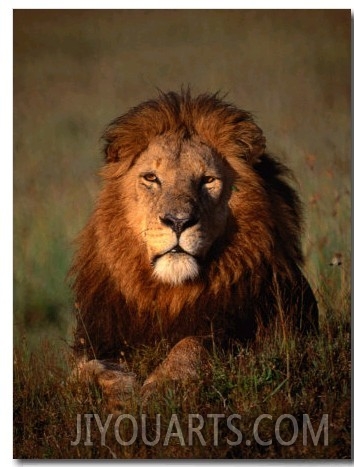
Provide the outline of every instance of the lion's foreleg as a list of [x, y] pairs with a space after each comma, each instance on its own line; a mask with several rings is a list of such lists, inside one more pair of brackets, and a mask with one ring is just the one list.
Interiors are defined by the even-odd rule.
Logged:
[[206, 373], [209, 363], [208, 353], [203, 345], [201, 339], [194, 337], [187, 337], [178, 342], [171, 350], [166, 358], [148, 377], [143, 384], [141, 392], [144, 401], [162, 384], [169, 381], [179, 382], [183, 384], [198, 380]]

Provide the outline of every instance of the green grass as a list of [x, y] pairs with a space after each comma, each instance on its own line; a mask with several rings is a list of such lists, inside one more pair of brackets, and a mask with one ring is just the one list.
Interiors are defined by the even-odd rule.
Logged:
[[[346, 458], [350, 456], [350, 79], [350, 11], [94, 11], [34, 11], [14, 12], [14, 331], [15, 353], [14, 380], [14, 456], [24, 458], [145, 458], [179, 457], [242, 458]], [[162, 428], [166, 431], [172, 413], [176, 412], [185, 432], [189, 413], [240, 413], [244, 439], [250, 439], [253, 421], [262, 413], [272, 414], [273, 420], [264, 422], [264, 439], [269, 438], [279, 414], [290, 413], [300, 422], [303, 413], [308, 413], [316, 427], [323, 413], [329, 413], [329, 446], [303, 446], [299, 440], [291, 446], [229, 446], [222, 435], [219, 446], [213, 446], [213, 424], [205, 425], [206, 448], [197, 443], [181, 447], [177, 442], [148, 448], [140, 442], [126, 447], [120, 446], [110, 431], [107, 447], [101, 446], [99, 432], [93, 430], [94, 446], [69, 446], [76, 432], [76, 413], [98, 413], [104, 417], [108, 410], [99, 392], [92, 388], [79, 388], [68, 382], [73, 300], [65, 279], [73, 252], [72, 242], [87, 220], [99, 188], [97, 173], [101, 163], [99, 137], [106, 123], [132, 106], [156, 94], [155, 88], [178, 90], [182, 83], [191, 85], [195, 92], [222, 90], [236, 104], [254, 113], [267, 138], [269, 150], [280, 157], [293, 169], [306, 210], [306, 227], [304, 231], [305, 271], [320, 303], [321, 335], [302, 344], [290, 337], [286, 342], [279, 336], [269, 336], [234, 357], [213, 355], [213, 379], [189, 391], [168, 389], [154, 407], [162, 416]], [[137, 352], [132, 364], [143, 378], [168, 350], [162, 345], [155, 349], [144, 349]], [[342, 254], [342, 266], [330, 266], [332, 256]], [[140, 409], [137, 399], [131, 413], [138, 416]], [[221, 433], [227, 434], [226, 420], [222, 420]], [[284, 436], [292, 434], [284, 421]]]

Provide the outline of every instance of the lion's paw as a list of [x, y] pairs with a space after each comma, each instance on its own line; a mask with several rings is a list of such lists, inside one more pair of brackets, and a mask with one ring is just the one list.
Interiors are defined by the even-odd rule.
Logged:
[[136, 374], [128, 371], [125, 365], [119, 364], [114, 362], [102, 360], [91, 360], [78, 364], [76, 369], [78, 378], [84, 382], [95, 382], [101, 388], [103, 396], [111, 412], [120, 412], [130, 406], [132, 400], [134, 395], [139, 392], [140, 386], [137, 380]]

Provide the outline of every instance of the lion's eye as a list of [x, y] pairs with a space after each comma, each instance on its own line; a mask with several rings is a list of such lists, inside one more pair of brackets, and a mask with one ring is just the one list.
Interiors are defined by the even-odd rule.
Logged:
[[143, 175], [144, 180], [145, 180], [151, 183], [155, 182], [155, 183], [159, 181], [157, 177], [154, 173], [147, 173]]
[[202, 179], [202, 183], [203, 185], [207, 185], [213, 183], [216, 179], [215, 177], [211, 176], [204, 176]]

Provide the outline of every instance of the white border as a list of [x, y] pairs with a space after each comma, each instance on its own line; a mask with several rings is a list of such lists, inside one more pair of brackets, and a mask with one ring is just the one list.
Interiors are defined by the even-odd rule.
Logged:
[[16, 9], [351, 9], [352, 2], [345, 0], [340, 0], [337, 2], [327, 0], [307, 2], [303, 0], [296, 1], [290, 0], [283, 2], [276, 0], [269, 0], [266, 2], [263, 0], [251, 0], [248, 2], [237, 0], [184, 0], [176, 1], [166, 0], [162, 3], [161, 0], [132, 0], [128, 2], [120, 0], [86, 0], [83, 7], [83, 2], [79, 0], [75, 0], [71, 1], [67, 0], [60, 1], [35, 0], [31, 1], [27, 0], [16, 0], [5, 2], [9, 4], [1, 7], [1, 10]]
[[12, 362], [12, 289], [13, 285], [12, 280], [13, 276], [12, 261], [13, 244], [12, 187], [13, 174], [12, 157], [12, 138], [13, 134], [12, 119], [12, 9], [7, 5], [0, 4], [0, 29], [1, 33], [0, 48], [1, 71], [0, 86], [0, 106], [1, 158], [0, 183], [2, 205], [0, 212], [0, 243], [1, 247], [0, 258], [1, 312], [0, 340], [1, 344], [0, 353], [1, 382], [0, 387], [0, 394], [2, 419], [1, 428], [1, 460], [12, 458], [12, 426], [13, 408], [12, 403], [13, 399]]
[[[0, 398], [2, 402], [1, 433], [1, 450], [0, 459], [7, 461], [6, 465], [15, 465], [16, 461], [12, 459], [12, 422], [13, 418], [12, 405], [12, 359], [8, 357], [12, 354], [12, 290], [13, 264], [12, 193], [13, 167], [12, 163], [13, 145], [13, 119], [12, 115], [13, 109], [12, 97], [13, 95], [12, 74], [13, 25], [13, 9], [82, 9], [83, 5], [82, 1], [76, 0], [49, 1], [45, 0], [28, 1], [24, 0], [6, 1], [0, 2], [0, 29], [1, 33], [0, 48], [1, 66], [0, 95], [1, 109], [0, 113], [1, 145], [2, 149], [1, 160], [2, 166], [0, 184], [3, 203], [0, 213], [0, 244], [2, 248], [0, 264], [0, 273], [2, 296], [2, 324], [0, 328], [0, 362], [2, 375], [0, 388]], [[245, 2], [222, 0], [217, 1], [205, 0], [181, 0], [177, 2], [163, 2], [163, 9], [267, 9], [319, 9], [351, 9], [351, 3], [347, 1], [332, 2], [326, 1], [318, 2], [290, 1], [285, 3], [272, 0], [265, 2], [261, 0], [253, 0], [247, 3], [247, 8], [245, 8]], [[131, 0], [128, 7], [126, 2], [110, 0], [85, 0], [83, 9], [160, 9], [162, 5], [160, 0], [155, 0], [147, 2], [142, 0]], [[201, 465], [200, 462], [184, 461], [183, 465], [190, 466]], [[30, 465], [48, 465], [45, 461], [35, 461], [31, 460]], [[181, 462], [166, 461], [167, 465], [181, 465]], [[280, 466], [287, 465], [285, 461], [276, 463]], [[106, 465], [102, 462], [96, 461], [94, 465]], [[246, 462], [251, 466], [260, 464], [253, 462]], [[300, 462], [292, 462], [293, 465], [300, 465]], [[129, 462], [130, 465], [139, 465], [134, 462]]]

